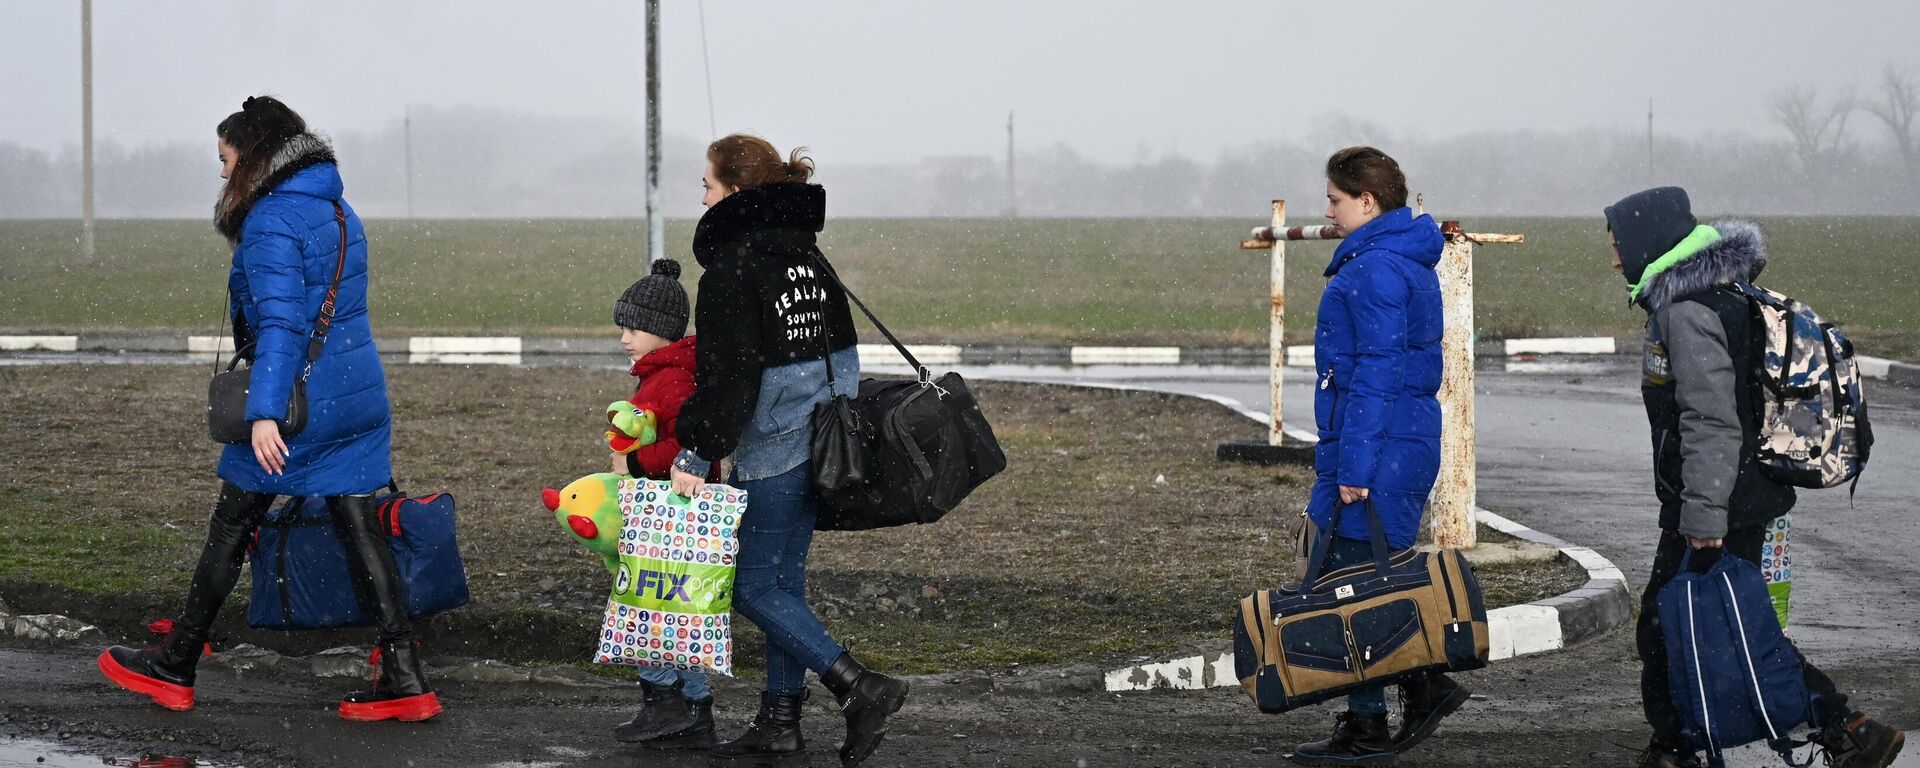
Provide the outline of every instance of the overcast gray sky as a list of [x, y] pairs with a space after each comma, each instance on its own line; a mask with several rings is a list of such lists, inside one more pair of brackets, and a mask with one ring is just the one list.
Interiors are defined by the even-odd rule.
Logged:
[[[1642, 126], [1651, 97], [1661, 132], [1778, 134], [1766, 111], [1770, 92], [1789, 84], [1870, 89], [1887, 63], [1920, 72], [1920, 2], [1554, 2], [1486, 0], [1360, 3], [968, 0], [964, 2], [766, 2], [706, 0], [704, 6], [718, 131], [752, 130], [784, 146], [807, 143], [823, 161], [892, 162], [939, 154], [1000, 154], [1007, 111], [1018, 112], [1022, 146], [1069, 142], [1087, 156], [1114, 161], [1178, 152], [1206, 160], [1228, 146], [1303, 135], [1317, 115], [1340, 112], [1402, 132], [1433, 136], [1483, 129]], [[341, 132], [377, 128], [412, 104], [489, 106], [551, 115], [634, 116], [642, 114], [642, 3], [488, 0], [269, 2], [235, 0], [95, 1], [97, 135], [124, 143], [211, 139], [211, 127], [247, 94], [279, 93], [322, 130]], [[7, 0], [0, 37], [0, 139], [49, 150], [76, 143], [79, 132], [79, 1]], [[664, 0], [664, 123], [668, 132], [705, 139], [709, 131], [698, 0]], [[1862, 115], [1855, 134], [1879, 142]]]

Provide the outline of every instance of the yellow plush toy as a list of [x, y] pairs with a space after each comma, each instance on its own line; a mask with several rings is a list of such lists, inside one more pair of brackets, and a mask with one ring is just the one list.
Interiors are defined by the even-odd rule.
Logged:
[[606, 433], [607, 444], [615, 453], [631, 453], [641, 447], [657, 442], [657, 416], [651, 411], [640, 408], [625, 400], [612, 402], [607, 408], [607, 417], [611, 428]]
[[629, 478], [612, 473], [596, 473], [576, 480], [559, 490], [543, 489], [542, 500], [545, 507], [555, 513], [555, 519], [567, 533], [591, 552], [602, 557], [608, 573], [619, 573], [619, 543], [624, 523], [620, 502], [620, 482]]

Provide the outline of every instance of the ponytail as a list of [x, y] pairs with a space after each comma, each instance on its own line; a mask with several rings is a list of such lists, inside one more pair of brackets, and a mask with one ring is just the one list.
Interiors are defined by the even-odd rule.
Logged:
[[715, 179], [728, 186], [745, 189], [776, 183], [804, 183], [810, 179], [815, 170], [815, 163], [806, 153], [806, 147], [795, 148], [784, 161], [771, 143], [759, 137], [743, 134], [731, 134], [715, 141], [708, 147], [707, 158], [713, 166]]

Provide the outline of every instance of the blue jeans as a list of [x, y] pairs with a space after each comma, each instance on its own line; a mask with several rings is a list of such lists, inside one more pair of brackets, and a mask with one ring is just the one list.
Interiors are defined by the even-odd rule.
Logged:
[[[1353, 539], [1335, 535], [1330, 541], [1328, 563], [1322, 572], [1371, 561], [1373, 556], [1371, 543], [1366, 540]], [[1372, 715], [1383, 715], [1387, 713], [1385, 685], [1361, 690], [1349, 695], [1347, 701], [1349, 711], [1357, 714]]]
[[845, 650], [833, 639], [806, 603], [806, 562], [813, 534], [818, 500], [813, 488], [810, 463], [804, 463], [778, 476], [734, 483], [749, 496], [740, 531], [740, 553], [736, 568], [733, 600], [735, 609], [761, 629], [767, 637], [767, 691], [796, 694], [806, 690], [806, 671], [824, 673]]
[[662, 688], [671, 688], [676, 682], [683, 683], [680, 694], [686, 701], [701, 701], [712, 699], [707, 675], [701, 672], [676, 670], [653, 667], [642, 667], [639, 672], [639, 677], [649, 683]]

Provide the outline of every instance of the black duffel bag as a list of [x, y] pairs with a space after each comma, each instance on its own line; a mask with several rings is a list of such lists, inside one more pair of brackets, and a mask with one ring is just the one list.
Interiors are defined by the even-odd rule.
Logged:
[[[862, 379], [855, 398], [836, 394], [816, 408], [813, 418], [814, 434], [811, 449], [815, 488], [823, 501], [814, 525], [817, 530], [864, 530], [937, 521], [960, 503], [971, 491], [1006, 468], [1006, 458], [974, 397], [959, 373], [948, 372], [936, 379], [846, 286], [824, 259], [816, 259], [820, 266], [917, 372], [917, 379]], [[830, 393], [834, 382], [830, 352], [827, 367]]]

